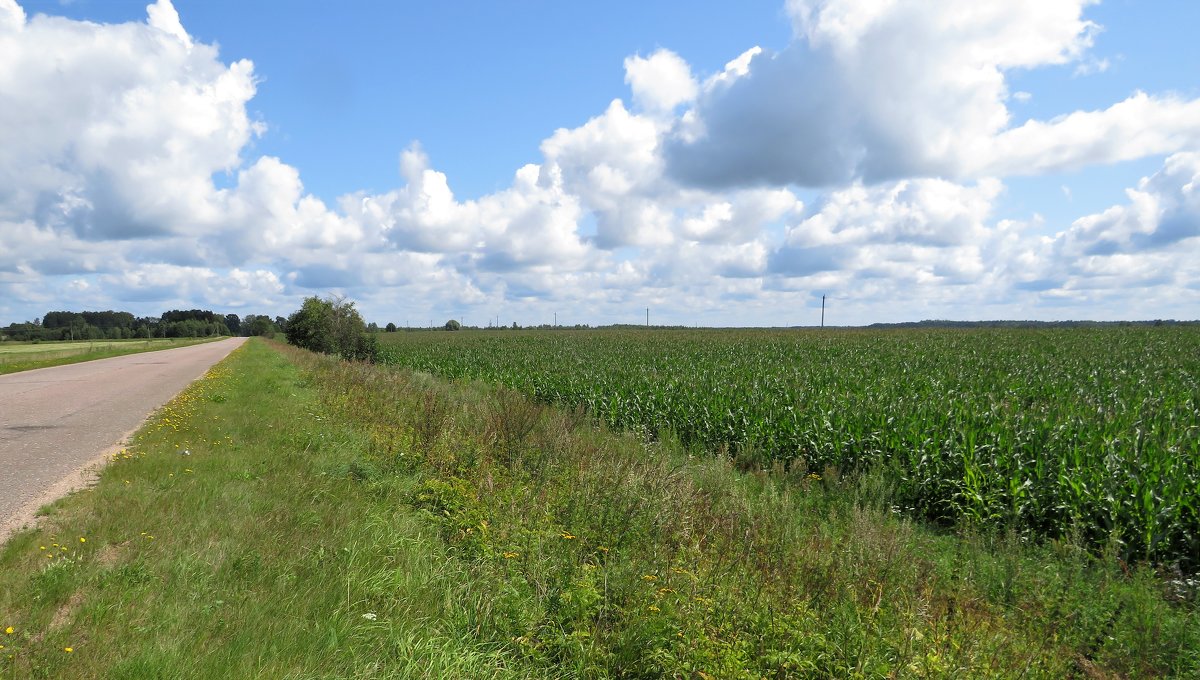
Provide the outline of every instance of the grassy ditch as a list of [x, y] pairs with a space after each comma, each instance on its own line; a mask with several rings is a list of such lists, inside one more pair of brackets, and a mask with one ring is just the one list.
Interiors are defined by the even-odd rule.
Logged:
[[131, 354], [181, 347], [218, 340], [224, 338], [170, 338], [143, 340], [107, 340], [68, 342], [41, 342], [31, 343], [5, 342], [0, 345], [0, 375], [36, 369], [82, 362]]
[[161, 411], [104, 473], [97, 487], [54, 504], [39, 529], [18, 534], [0, 552], [0, 677], [208, 678], [413, 677], [1116, 677], [1194, 676], [1200, 669], [1200, 622], [1193, 596], [1151, 570], [1089, 555], [1066, 540], [1035, 548], [1016, 539], [944, 536], [894, 515], [882, 477], [843, 482], [835, 475], [746, 474], [666, 440], [648, 445], [630, 436], [610, 433], [581, 414], [542, 407], [512, 392], [480, 384], [452, 385], [419, 374], [339, 362], [253, 340]]

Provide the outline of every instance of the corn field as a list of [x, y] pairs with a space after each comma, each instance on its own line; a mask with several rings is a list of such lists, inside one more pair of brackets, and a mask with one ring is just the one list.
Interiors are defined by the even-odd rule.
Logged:
[[670, 432], [689, 447], [732, 455], [746, 466], [846, 475], [881, 466], [893, 487], [896, 510], [946, 525], [965, 525], [1051, 538], [1070, 537], [1096, 547], [1118, 550], [1123, 557], [1200, 567], [1200, 327], [1112, 327], [1095, 328], [844, 331], [691, 330], [505, 331], [394, 333], [385, 336], [380, 356], [384, 362], [455, 379], [475, 379], [507, 385], [543, 401], [586, 410], [611, 426], [658, 435]]

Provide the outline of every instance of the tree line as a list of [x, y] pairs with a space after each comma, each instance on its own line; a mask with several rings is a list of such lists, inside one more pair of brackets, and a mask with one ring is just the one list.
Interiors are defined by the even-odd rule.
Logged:
[[221, 314], [209, 310], [194, 309], [190, 310], [170, 310], [157, 317], [138, 317], [131, 313], [122, 311], [49, 311], [41, 318], [0, 328], [0, 338], [17, 341], [104, 340], [143, 338], [169, 338], [250, 335], [272, 336], [283, 331], [286, 321], [283, 317], [249, 314], [244, 319], [235, 314]]

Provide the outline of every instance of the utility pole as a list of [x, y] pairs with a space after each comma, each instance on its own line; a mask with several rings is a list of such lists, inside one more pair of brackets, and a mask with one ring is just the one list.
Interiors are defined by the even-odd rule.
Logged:
[[646, 327], [648, 328], [650, 324], [649, 319], [649, 307], [647, 307], [646, 310]]
[[822, 297], [821, 320], [821, 328], [825, 327], [824, 326], [825, 308], [825, 299], [826, 297], [823, 293]]
[[553, 325], [556, 329], [557, 325], [557, 314], [555, 311], [554, 316], [554, 323]]

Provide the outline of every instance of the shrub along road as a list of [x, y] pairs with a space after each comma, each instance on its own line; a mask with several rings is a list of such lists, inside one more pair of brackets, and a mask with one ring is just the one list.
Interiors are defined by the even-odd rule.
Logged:
[[244, 338], [233, 339], [150, 353], [143, 353], [0, 376], [0, 500], [0, 541], [30, 518], [37, 507], [83, 481], [83, 470], [135, 429], [152, 412], [244, 342]]

